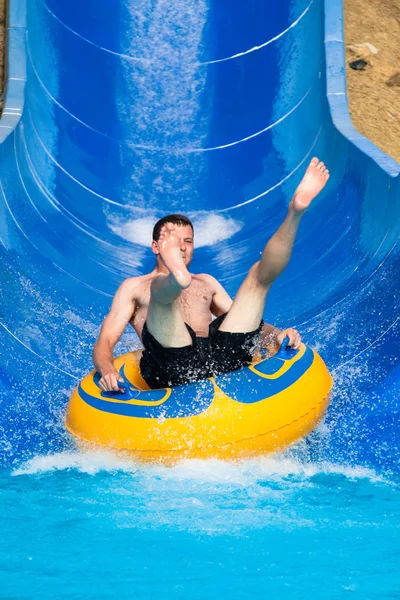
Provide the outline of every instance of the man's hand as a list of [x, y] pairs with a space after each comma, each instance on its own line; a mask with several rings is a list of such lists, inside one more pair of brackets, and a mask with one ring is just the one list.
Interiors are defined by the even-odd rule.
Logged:
[[124, 380], [119, 373], [115, 368], [111, 369], [107, 372], [102, 374], [101, 380], [100, 378], [99, 385], [103, 391], [108, 392], [124, 392], [125, 388], [120, 388], [118, 382], [124, 382]]
[[285, 338], [288, 337], [289, 339], [288, 347], [293, 348], [291, 349], [298, 350], [300, 347], [301, 341], [301, 337], [297, 330], [292, 328], [288, 328], [281, 331], [277, 336], [277, 340], [280, 346]]

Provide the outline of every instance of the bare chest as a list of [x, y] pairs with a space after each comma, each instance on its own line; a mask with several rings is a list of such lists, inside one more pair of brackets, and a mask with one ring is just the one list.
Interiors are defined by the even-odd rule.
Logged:
[[[197, 335], [204, 336], [208, 336], [208, 327], [212, 319], [211, 309], [212, 297], [212, 292], [209, 286], [204, 282], [194, 278], [191, 285], [188, 289], [183, 291], [178, 301], [183, 320], [195, 331]], [[143, 287], [139, 299], [136, 304], [136, 309], [131, 322], [140, 338], [145, 320], [146, 319], [150, 300], [150, 288], [151, 282], [146, 282]]]

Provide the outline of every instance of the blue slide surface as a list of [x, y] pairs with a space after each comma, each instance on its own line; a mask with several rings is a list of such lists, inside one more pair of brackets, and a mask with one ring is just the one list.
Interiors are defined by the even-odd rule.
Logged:
[[[91, 367], [91, 351], [114, 292], [124, 278], [151, 271], [155, 259], [149, 249], [151, 228], [156, 219], [173, 211], [190, 215], [196, 226], [196, 247], [193, 271], [211, 272], [233, 294], [286, 212], [288, 202], [312, 155], [322, 158], [332, 171], [329, 184], [303, 220], [290, 265], [272, 289], [264, 318], [280, 327], [297, 326], [306, 341], [321, 353], [335, 377], [334, 394], [322, 435], [313, 445], [317, 457], [395, 470], [399, 446], [399, 411], [400, 259], [398, 242], [400, 202], [399, 166], [351, 127], [347, 106], [341, 1], [333, 0], [250, 0], [241, 3], [230, 0], [68, 0], [10, 0], [8, 23], [8, 75], [5, 108], [0, 123], [0, 243], [1, 273], [0, 454], [5, 464], [67, 447], [62, 418], [71, 390]], [[119, 353], [138, 343], [129, 331], [115, 350]]]

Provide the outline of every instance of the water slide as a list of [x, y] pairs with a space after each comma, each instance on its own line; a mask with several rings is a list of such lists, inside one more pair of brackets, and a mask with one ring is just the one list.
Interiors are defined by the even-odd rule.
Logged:
[[[64, 431], [63, 417], [71, 390], [91, 367], [91, 350], [115, 290], [124, 278], [151, 271], [154, 259], [149, 249], [152, 223], [167, 212], [183, 212], [193, 219], [197, 233], [193, 270], [214, 274], [232, 295], [285, 214], [288, 201], [312, 156], [317, 155], [327, 163], [332, 174], [329, 184], [303, 220], [290, 265], [270, 293], [264, 319], [281, 327], [296, 326], [306, 341], [321, 353], [335, 378], [335, 389], [325, 423], [307, 444], [315, 459], [395, 470], [399, 447], [399, 409], [400, 259], [398, 243], [400, 200], [399, 166], [352, 127], [347, 106], [341, 0], [250, 0], [242, 3], [229, 0], [79, 0], [9, 0], [5, 107], [0, 122], [0, 235], [1, 279], [0, 452], [4, 465], [12, 465], [32, 456], [60, 451], [73, 444]], [[132, 330], [126, 332], [115, 353], [140, 346]]]

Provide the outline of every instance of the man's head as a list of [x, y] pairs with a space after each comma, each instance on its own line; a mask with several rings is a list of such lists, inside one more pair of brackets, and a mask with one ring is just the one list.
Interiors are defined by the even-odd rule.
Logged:
[[160, 219], [155, 225], [153, 229], [153, 235], [152, 250], [158, 257], [159, 251], [158, 242], [162, 228], [167, 224], [175, 225], [175, 231], [180, 240], [180, 246], [182, 257], [187, 268], [191, 264], [194, 248], [194, 230], [193, 225], [189, 218], [180, 214], [171, 214]]

